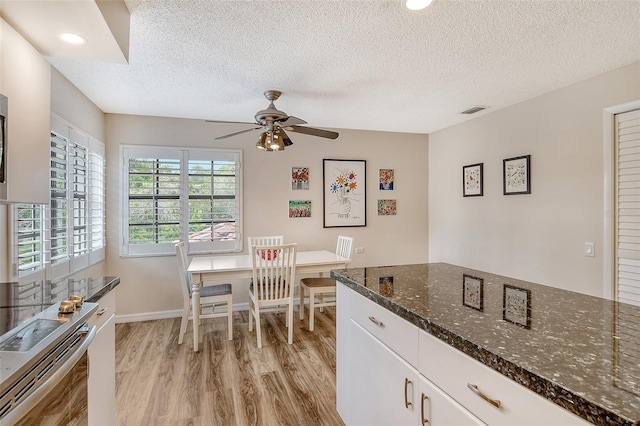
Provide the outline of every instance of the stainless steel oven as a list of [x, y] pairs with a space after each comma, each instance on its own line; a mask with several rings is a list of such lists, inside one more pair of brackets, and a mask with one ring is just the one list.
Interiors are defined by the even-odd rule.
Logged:
[[[70, 313], [59, 313], [60, 303], [56, 303], [24, 322], [19, 319], [20, 315], [33, 314], [25, 311], [36, 307], [0, 308], [0, 325], [11, 330], [5, 332], [0, 338], [0, 422], [3, 426], [51, 424], [56, 425], [87, 425], [87, 380], [88, 370], [87, 349], [96, 334], [96, 327], [87, 327], [87, 320], [99, 308], [97, 303], [85, 303]], [[12, 320], [21, 324], [12, 329]]]

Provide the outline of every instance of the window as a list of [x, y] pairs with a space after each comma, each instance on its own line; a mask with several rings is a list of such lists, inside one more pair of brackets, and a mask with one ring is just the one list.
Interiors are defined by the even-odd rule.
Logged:
[[33, 204], [20, 204], [15, 207], [16, 234], [17, 260], [15, 263], [17, 266], [15, 275], [20, 277], [36, 273], [44, 270], [45, 266], [45, 250], [44, 237], [45, 233], [44, 222], [44, 206]]
[[41, 279], [36, 273], [43, 273], [43, 278], [54, 279], [63, 277], [104, 259], [105, 233], [105, 164], [104, 145], [96, 140], [78, 131], [53, 115], [51, 122], [52, 127], [50, 142], [50, 200], [48, 206], [25, 204], [16, 205], [11, 210], [12, 214], [13, 240], [12, 244], [14, 248], [13, 261], [14, 266], [13, 276], [18, 278], [29, 276], [29, 279]]
[[175, 253], [174, 243], [187, 240], [189, 252], [228, 252], [241, 250], [241, 151], [204, 149], [137, 146], [126, 146], [122, 148], [123, 164], [123, 233], [121, 255], [154, 255]]

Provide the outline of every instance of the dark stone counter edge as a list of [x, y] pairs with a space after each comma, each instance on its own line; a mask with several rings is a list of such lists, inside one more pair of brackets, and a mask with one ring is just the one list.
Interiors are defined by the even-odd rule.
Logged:
[[639, 425], [640, 421], [635, 421], [610, 411], [605, 408], [585, 399], [558, 385], [527, 370], [487, 350], [472, 343], [460, 336], [417, 314], [344, 276], [340, 275], [338, 271], [331, 271], [331, 277], [384, 308], [392, 312], [430, 334], [514, 381], [582, 418], [597, 425], [607, 426], [630, 425]]
[[89, 302], [98, 302], [100, 298], [101, 298], [116, 287], [120, 282], [120, 278], [117, 276], [108, 276], [103, 278], [104, 282], [104, 286], [103, 286], [95, 293], [90, 296], [86, 301]]

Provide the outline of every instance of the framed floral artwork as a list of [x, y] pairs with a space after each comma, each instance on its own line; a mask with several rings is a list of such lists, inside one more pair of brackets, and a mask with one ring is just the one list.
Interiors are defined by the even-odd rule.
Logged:
[[303, 167], [292, 167], [292, 190], [309, 190], [309, 168]]
[[531, 193], [530, 175], [530, 155], [515, 157], [503, 160], [503, 191], [504, 195], [529, 194]]
[[477, 310], [483, 312], [483, 300], [484, 296], [483, 279], [469, 275], [463, 273], [463, 305]]
[[521, 288], [506, 284], [503, 284], [503, 319], [518, 325], [527, 329], [531, 328], [531, 290]]
[[311, 217], [311, 200], [289, 200], [289, 218]]
[[396, 200], [378, 200], [378, 214], [379, 216], [390, 215], [396, 215]]
[[394, 190], [394, 169], [379, 169], [379, 190]]
[[468, 165], [463, 167], [463, 197], [483, 196], [483, 162], [478, 164]]
[[323, 159], [323, 177], [324, 227], [349, 227], [366, 226], [366, 160], [349, 160]]

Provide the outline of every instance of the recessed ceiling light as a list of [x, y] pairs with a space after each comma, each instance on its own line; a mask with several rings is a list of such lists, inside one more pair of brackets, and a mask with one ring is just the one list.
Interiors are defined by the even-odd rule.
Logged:
[[410, 10], [414, 11], [421, 10], [429, 6], [433, 1], [434, 0], [405, 0], [404, 3], [405, 7]]
[[75, 44], [84, 44], [88, 41], [85, 38], [79, 35], [71, 33], [64, 33], [59, 36], [63, 41], [64, 41], [68, 43]]

